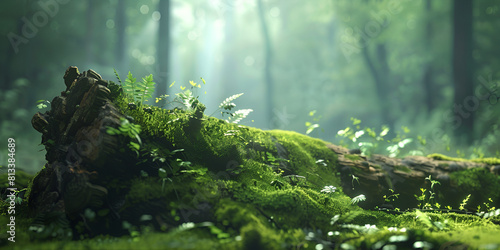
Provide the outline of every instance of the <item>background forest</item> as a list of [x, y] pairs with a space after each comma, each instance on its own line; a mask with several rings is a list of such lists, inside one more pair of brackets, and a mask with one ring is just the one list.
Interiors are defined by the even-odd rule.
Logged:
[[[31, 126], [31, 116], [41, 108], [47, 111], [51, 106], [46, 102], [36, 103], [42, 99], [50, 101], [64, 89], [62, 77], [67, 67], [73, 65], [83, 70], [91, 68], [102, 74], [104, 79], [116, 81], [113, 68], [124, 80], [129, 70], [138, 78], [152, 74], [157, 85], [157, 96], [168, 94], [172, 96], [192, 81], [200, 83], [202, 76], [207, 82], [199, 92], [201, 101], [207, 106], [206, 114], [212, 114], [226, 97], [239, 93], [245, 93], [238, 101], [238, 107], [255, 110], [241, 123], [259, 128], [293, 130], [352, 148], [359, 147], [366, 153], [373, 152], [394, 155], [439, 153], [470, 158], [500, 156], [499, 128], [500, 108], [497, 89], [500, 83], [500, 35], [500, 1], [444, 0], [381, 1], [369, 0], [318, 0], [310, 1], [288, 0], [83, 0], [10, 0], [0, 3], [0, 33], [5, 38], [0, 40], [0, 132], [2, 139], [0, 151], [6, 152], [8, 137], [17, 139], [17, 167], [33, 172], [38, 171], [45, 162], [39, 135]], [[6, 162], [7, 153], [1, 153], [0, 162]]]

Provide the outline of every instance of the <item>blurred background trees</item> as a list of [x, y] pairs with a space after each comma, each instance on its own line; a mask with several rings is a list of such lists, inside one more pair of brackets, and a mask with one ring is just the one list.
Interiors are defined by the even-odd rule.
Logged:
[[[2, 141], [12, 136], [17, 140], [19, 168], [35, 171], [43, 165], [43, 147], [38, 144], [40, 137], [31, 127], [30, 119], [37, 110], [36, 100], [51, 99], [63, 90], [62, 76], [67, 66], [74, 65], [83, 70], [91, 68], [102, 74], [105, 79], [115, 80], [113, 68], [123, 79], [129, 70], [137, 77], [153, 74], [159, 95], [176, 93], [191, 80], [199, 83], [202, 76], [207, 83], [200, 92], [200, 98], [207, 106], [207, 114], [211, 114], [225, 97], [242, 92], [246, 94], [239, 99], [238, 107], [255, 109], [244, 124], [265, 129], [286, 129], [306, 133], [305, 121], [320, 125], [310, 135], [336, 143], [345, 138], [337, 136], [337, 132], [352, 124], [351, 116], [361, 120], [364, 125], [380, 133], [384, 124], [390, 129], [387, 137], [398, 137], [403, 130], [406, 138], [421, 138], [420, 153], [438, 152], [468, 157], [499, 156], [499, 136], [500, 104], [495, 105], [500, 76], [499, 0], [448, 0], [438, 1], [319, 0], [313, 1], [285, 0], [116, 0], [101, 1], [40, 0], [3, 1], [1, 11], [1, 39], [0, 111]], [[6, 153], [0, 155], [0, 164], [5, 164]], [[357, 147], [361, 139], [348, 145]], [[3, 143], [0, 149], [3, 153], [7, 145]], [[167, 88], [175, 80], [175, 86]]]

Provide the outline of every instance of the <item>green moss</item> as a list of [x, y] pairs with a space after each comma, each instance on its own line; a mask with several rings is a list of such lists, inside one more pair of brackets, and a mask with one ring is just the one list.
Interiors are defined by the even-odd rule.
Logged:
[[[135, 110], [128, 107], [129, 100], [123, 97], [118, 88], [113, 88], [113, 102], [124, 114], [133, 118], [135, 123], [141, 125], [142, 131], [140, 135], [144, 145], [140, 157], [145, 162], [135, 166], [149, 171], [149, 177], [135, 176], [129, 179], [118, 178], [106, 184], [110, 192], [124, 194], [126, 202], [119, 212], [126, 211], [134, 216], [138, 213], [150, 213], [159, 216], [167, 225], [161, 228], [166, 232], [149, 232], [137, 228], [140, 236], [115, 238], [102, 236], [92, 239], [70, 242], [29, 243], [26, 235], [21, 236], [24, 242], [13, 245], [14, 249], [38, 248], [47, 249], [140, 249], [163, 248], [224, 249], [271, 249], [298, 248], [315, 249], [321, 244], [337, 247], [336, 243], [341, 242], [352, 245], [356, 249], [370, 249], [379, 242], [405, 247], [412, 247], [415, 242], [429, 242], [436, 248], [449, 241], [464, 242], [478, 248], [484, 243], [500, 243], [493, 235], [500, 233], [500, 227], [490, 220], [468, 215], [448, 214], [427, 214], [432, 223], [417, 218], [416, 212], [406, 212], [399, 215], [393, 215], [378, 211], [364, 210], [351, 203], [351, 199], [343, 193], [337, 169], [337, 155], [327, 147], [327, 142], [294, 132], [278, 130], [267, 131], [230, 123], [211, 117], [196, 118], [192, 111], [168, 110], [151, 107], [151, 112], [145, 112], [140, 104]], [[500, 190], [498, 178], [482, 168], [453, 172], [451, 180], [465, 196], [472, 191], [478, 200], [488, 198], [499, 199], [495, 191]], [[147, 151], [155, 146], [169, 150], [184, 149], [183, 153], [175, 156], [192, 163], [191, 171], [170, 171], [164, 185], [155, 172], [159, 166], [169, 170], [169, 164], [156, 162], [152, 164]], [[334, 186], [338, 189], [333, 193], [320, 193], [323, 186]], [[21, 219], [20, 231], [28, 231], [29, 219]], [[436, 159], [451, 160], [456, 159], [440, 155], [430, 155]], [[362, 160], [358, 155], [345, 155], [350, 160]], [[378, 230], [366, 231], [367, 225], [376, 225]], [[182, 222], [195, 221], [197, 226], [189, 227]], [[496, 160], [482, 159], [483, 163], [496, 164]], [[397, 242], [395, 235], [404, 236], [406, 240]], [[407, 172], [407, 168], [397, 165], [396, 170]], [[293, 181], [291, 176], [300, 176], [300, 180]], [[272, 186], [273, 181], [282, 184]], [[331, 221], [337, 215], [338, 221]]]
[[484, 202], [488, 202], [488, 198], [491, 198], [498, 203], [500, 196], [498, 192], [500, 189], [500, 178], [497, 176], [491, 173], [485, 168], [472, 168], [461, 171], [452, 172], [450, 176], [452, 183], [457, 187], [458, 191], [464, 195], [464, 199], [468, 194], [471, 194], [470, 202], [468, 204], [470, 208], [474, 208], [478, 205], [482, 205]]
[[434, 153], [436, 154], [431, 154], [426, 157], [432, 158], [438, 160], [452, 161], [467, 162], [471, 162], [484, 163], [490, 165], [500, 165], [500, 159], [496, 158], [486, 158], [470, 159], [456, 158], [447, 156], [440, 154]]
[[353, 161], [356, 161], [363, 160], [359, 155], [353, 154], [345, 154], [344, 157]]
[[395, 168], [393, 169], [407, 173], [411, 173], [412, 172], [411, 169], [408, 168], [408, 167], [400, 165], [398, 165], [393, 167]]

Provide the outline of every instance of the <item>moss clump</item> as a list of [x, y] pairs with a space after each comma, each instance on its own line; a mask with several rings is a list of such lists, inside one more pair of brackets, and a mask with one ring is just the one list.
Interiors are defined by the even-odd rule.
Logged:
[[490, 165], [500, 165], [500, 159], [496, 158], [486, 158], [470, 159], [456, 158], [447, 156], [440, 154], [435, 153], [427, 156], [427, 157], [432, 158], [437, 160], [452, 161], [467, 162], [471, 162], [484, 163]]
[[[126, 174], [117, 176], [106, 183], [111, 199], [124, 200], [114, 211], [96, 211], [99, 220], [81, 222], [76, 227], [97, 229], [104, 228], [98, 237], [71, 242], [59, 241], [36, 243], [36, 248], [49, 249], [144, 249], [186, 248], [201, 249], [304, 249], [336, 248], [369, 249], [392, 245], [402, 248], [412, 248], [418, 243], [438, 248], [450, 241], [455, 241], [475, 247], [481, 247], [483, 243], [500, 244], [500, 240], [489, 235], [500, 233], [500, 227], [491, 221], [498, 218], [486, 219], [468, 215], [407, 212], [393, 215], [378, 211], [364, 210], [352, 203], [350, 198], [343, 193], [337, 169], [337, 155], [326, 146], [326, 142], [293, 132], [277, 130], [265, 131], [200, 115], [200, 110], [167, 110], [140, 104], [129, 106], [130, 99], [124, 96], [116, 86], [111, 87], [113, 103], [132, 122], [141, 126], [142, 130], [140, 136], [143, 144], [135, 160], [125, 167]], [[481, 188], [471, 180], [493, 187], [483, 196], [494, 195], [494, 190], [499, 190], [498, 179], [480, 168], [452, 176], [451, 181], [468, 190], [480, 192]], [[35, 245], [24, 238], [23, 244], [13, 244], [13, 248], [29, 248]], [[112, 224], [123, 237], [104, 236], [113, 228]], [[18, 231], [28, 231], [28, 219], [24, 218]], [[338, 187], [333, 193], [320, 192], [326, 186]], [[153, 155], [163, 151], [163, 161], [155, 161]], [[358, 155], [346, 155], [350, 160], [362, 160]], [[183, 149], [182, 153], [171, 155], [167, 153], [177, 149]], [[158, 168], [164, 169], [168, 172], [160, 178]], [[176, 165], [179, 161], [190, 162], [189, 166]], [[113, 212], [117, 214], [117, 218], [105, 217]], [[133, 226], [121, 227], [124, 221]], [[408, 171], [402, 167], [396, 167], [401, 171]]]
[[363, 159], [358, 155], [352, 154], [351, 154], [345, 154], [344, 157], [348, 159], [354, 161], [358, 161]]
[[452, 172], [450, 175], [451, 180], [457, 188], [459, 192], [463, 194], [464, 198], [469, 194], [471, 194], [470, 200], [467, 205], [470, 210], [474, 210], [477, 206], [477, 205], [481, 205], [485, 202], [490, 198], [494, 200], [498, 207], [500, 196], [497, 190], [500, 190], [500, 178], [490, 172], [484, 168], [472, 168], [461, 171]]

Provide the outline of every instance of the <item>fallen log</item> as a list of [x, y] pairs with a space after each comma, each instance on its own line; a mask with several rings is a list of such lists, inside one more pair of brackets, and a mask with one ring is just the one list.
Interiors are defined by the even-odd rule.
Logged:
[[[330, 219], [336, 215], [346, 215], [345, 223], [352, 223], [351, 211], [366, 215], [358, 223], [379, 223], [377, 212], [362, 210], [350, 202], [352, 197], [364, 194], [367, 200], [357, 203], [364, 208], [432, 208], [450, 206], [457, 210], [469, 193], [471, 199], [462, 206], [470, 211], [492, 199], [488, 206], [500, 207], [499, 198], [498, 160], [479, 162], [445, 160], [423, 157], [410, 157], [398, 159], [377, 155], [367, 157], [351, 153], [347, 149], [290, 131], [265, 131], [203, 116], [204, 105], [193, 102], [192, 110], [168, 110], [148, 106], [135, 102], [125, 95], [119, 85], [104, 80], [92, 69], [79, 74], [77, 67], [69, 67], [64, 76], [66, 90], [52, 100], [50, 111], [34, 114], [32, 121], [33, 127], [42, 134], [42, 142], [46, 150], [46, 165], [34, 178], [29, 191], [28, 205], [35, 222], [32, 226], [36, 238], [71, 236], [77, 238], [102, 234], [123, 235], [144, 226], [163, 231], [176, 228], [184, 222], [212, 222], [236, 235], [242, 235], [247, 245], [260, 236], [262, 246], [281, 238], [281, 234], [273, 231], [268, 235], [260, 233], [271, 228], [287, 230], [314, 228], [326, 231], [331, 229]], [[321, 192], [324, 186], [331, 186], [328, 194]], [[141, 128], [129, 135], [130, 129], [136, 126]], [[334, 187], [342, 187], [342, 192], [336, 192]]]
[[[470, 193], [470, 198], [464, 206], [468, 211], [476, 211], [478, 205], [486, 209], [484, 202], [491, 207], [500, 207], [500, 201], [499, 192], [500, 188], [500, 161], [496, 159], [479, 159], [475, 162], [458, 159], [452, 160], [437, 154], [428, 157], [418, 156], [410, 156], [400, 159], [377, 155], [367, 157], [357, 154], [351, 154], [347, 149], [334, 145], [327, 145], [338, 154], [338, 167], [342, 182], [342, 186], [345, 193], [352, 197], [363, 193], [367, 198], [366, 202], [360, 203], [362, 207], [372, 209], [376, 207], [383, 207], [404, 209], [415, 208], [432, 208], [438, 210], [449, 206], [457, 210]], [[397, 198], [393, 194], [399, 194]], [[423, 200], [418, 200], [420, 196]]]

